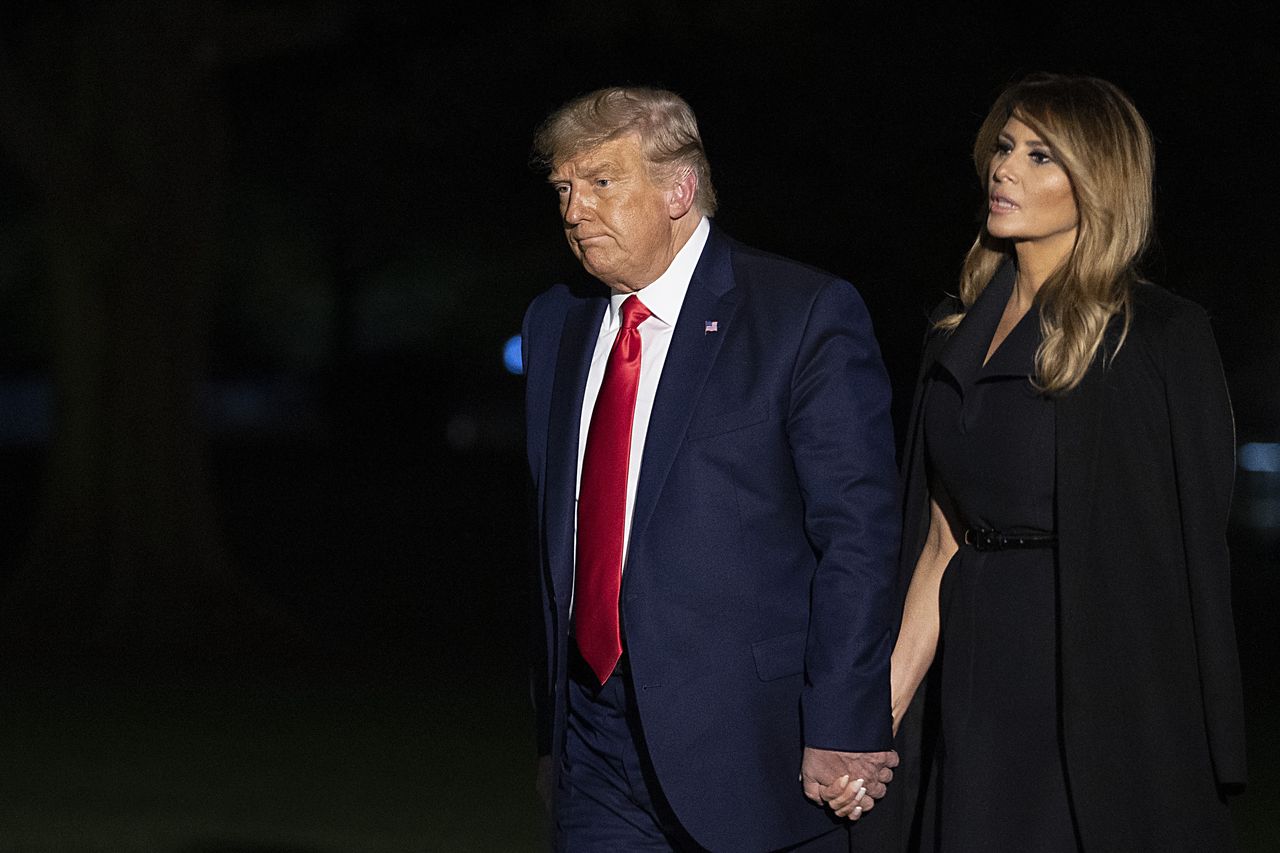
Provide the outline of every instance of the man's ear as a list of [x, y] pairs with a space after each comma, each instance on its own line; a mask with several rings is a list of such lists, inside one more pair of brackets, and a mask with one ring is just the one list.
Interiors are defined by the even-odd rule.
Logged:
[[671, 219], [678, 220], [685, 216], [693, 206], [697, 188], [697, 176], [693, 169], [688, 168], [683, 170], [672, 187], [667, 192], [668, 213]]

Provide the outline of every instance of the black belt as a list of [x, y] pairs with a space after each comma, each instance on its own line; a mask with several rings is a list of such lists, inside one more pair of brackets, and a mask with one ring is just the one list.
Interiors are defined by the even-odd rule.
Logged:
[[1057, 548], [1057, 536], [1053, 534], [1008, 534], [985, 528], [968, 528], [964, 535], [964, 544], [969, 545], [980, 551], [995, 551], [1007, 549]]

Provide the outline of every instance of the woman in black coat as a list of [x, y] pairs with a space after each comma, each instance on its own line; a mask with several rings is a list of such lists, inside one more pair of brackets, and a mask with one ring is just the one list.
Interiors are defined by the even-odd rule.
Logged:
[[927, 850], [1038, 851], [1225, 850], [1234, 846], [1224, 792], [1244, 783], [1243, 716], [1225, 537], [1234, 471], [1233, 421], [1216, 346], [1201, 308], [1139, 278], [1135, 267], [1151, 235], [1153, 158], [1150, 132], [1130, 100], [1111, 84], [1091, 78], [1038, 75], [1011, 86], [997, 101], [977, 136], [974, 160], [988, 193], [988, 217], [963, 266], [959, 297], [944, 301], [932, 318], [904, 456], [903, 618], [893, 657], [893, 713], [904, 763], [898, 782], [912, 778], [910, 763], [927, 755], [922, 793], [898, 792], [915, 816], [916, 842]]

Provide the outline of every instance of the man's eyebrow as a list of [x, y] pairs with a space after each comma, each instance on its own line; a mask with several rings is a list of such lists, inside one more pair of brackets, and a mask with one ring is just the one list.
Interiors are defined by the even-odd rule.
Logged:
[[[580, 178], [589, 179], [597, 177], [603, 174], [615, 173], [620, 170], [615, 164], [609, 161], [601, 161], [575, 169], [575, 175]], [[547, 179], [549, 183], [561, 183], [568, 179], [553, 172]]]

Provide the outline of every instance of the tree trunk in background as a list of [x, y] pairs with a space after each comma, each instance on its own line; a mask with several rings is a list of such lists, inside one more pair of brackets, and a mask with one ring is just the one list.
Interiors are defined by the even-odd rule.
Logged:
[[0, 626], [24, 643], [70, 647], [227, 649], [252, 633], [263, 612], [229, 566], [215, 516], [198, 414], [211, 292], [215, 286], [225, 189], [223, 98], [218, 90], [218, 5], [136, 0], [52, 11], [32, 22], [18, 63], [19, 81], [3, 100], [6, 140], [41, 194], [51, 296], [52, 374], [56, 398], [55, 425], [38, 530], [0, 610]]

